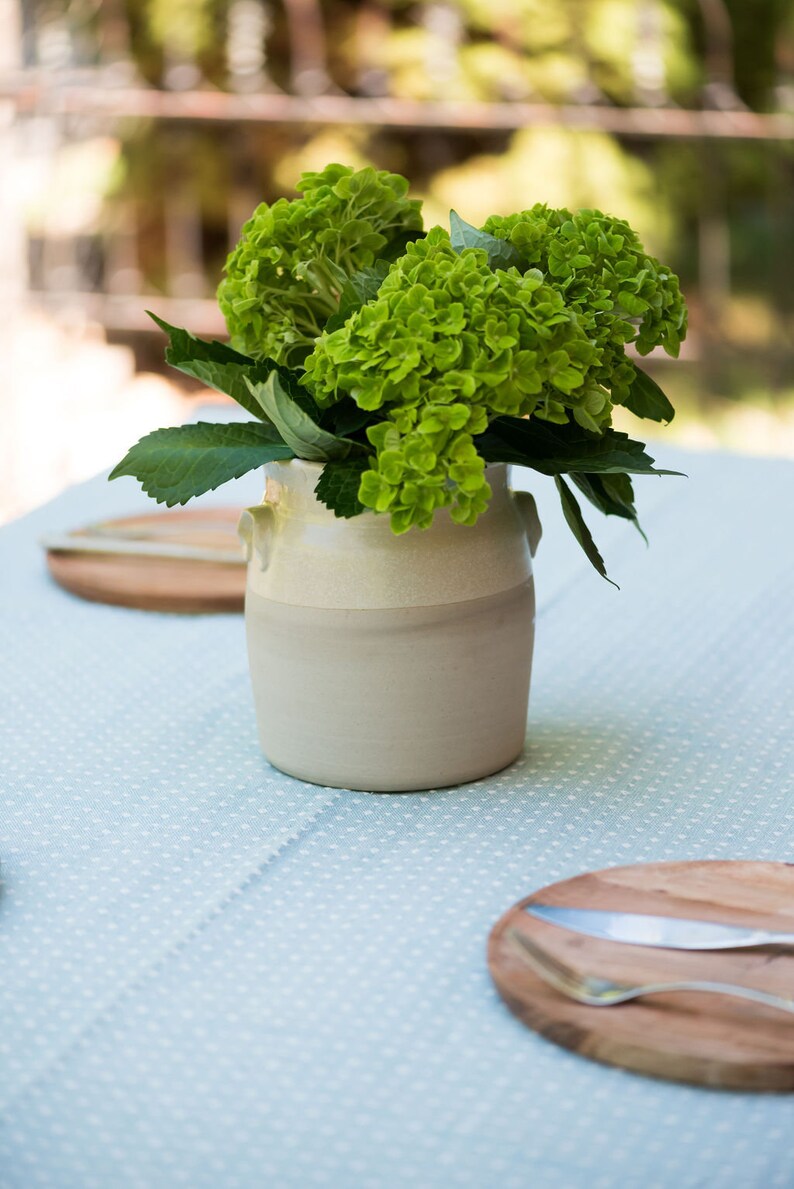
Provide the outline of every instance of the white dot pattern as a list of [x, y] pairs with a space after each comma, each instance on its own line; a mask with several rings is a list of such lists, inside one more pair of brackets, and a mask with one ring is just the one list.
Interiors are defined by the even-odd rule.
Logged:
[[[686, 858], [790, 859], [794, 842], [790, 703], [791, 567], [775, 512], [791, 494], [793, 468], [784, 462], [676, 456], [665, 461], [692, 474], [690, 480], [639, 481], [651, 551], [622, 523], [597, 526], [620, 595], [591, 575], [566, 540], [546, 484], [534, 483], [547, 533], [537, 560], [540, 605], [527, 754], [507, 772], [460, 789], [402, 796], [355, 794], [315, 788], [274, 773], [257, 753], [240, 618], [155, 616], [84, 604], [57, 591], [43, 578], [34, 534], [136, 506], [131, 490], [89, 484], [1, 534], [4, 707], [0, 928], [0, 1185], [5, 1189], [299, 1186], [542, 1189], [699, 1186], [788, 1187], [793, 1181], [790, 1097], [717, 1092], [647, 1080], [570, 1055], [524, 1029], [501, 1004], [483, 961], [488, 930], [505, 908], [535, 887], [578, 872], [621, 863]], [[243, 503], [257, 498], [254, 482], [239, 487]]]

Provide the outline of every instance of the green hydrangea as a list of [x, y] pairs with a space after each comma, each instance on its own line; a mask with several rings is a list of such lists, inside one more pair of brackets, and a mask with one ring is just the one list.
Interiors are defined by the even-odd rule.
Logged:
[[357, 171], [334, 163], [318, 173], [303, 173], [297, 187], [303, 198], [261, 204], [244, 226], [240, 241], [229, 256], [217, 297], [235, 348], [256, 359], [269, 358], [286, 365], [299, 365], [330, 316], [337, 311], [340, 292], [349, 276], [374, 262], [375, 258], [406, 233], [422, 229], [421, 202], [405, 198], [409, 183], [399, 175], [367, 168]]
[[531, 209], [509, 216], [489, 217], [482, 230], [510, 242], [519, 250], [527, 268], [537, 268], [547, 275], [563, 297], [567, 307], [574, 309], [581, 326], [601, 350], [601, 362], [592, 377], [610, 391], [612, 403], [620, 404], [626, 399], [637, 369], [625, 356], [625, 343], [632, 342], [641, 356], [660, 346], [670, 355], [677, 356], [686, 331], [686, 306], [679, 289], [678, 278], [654, 258], [646, 254], [635, 232], [626, 221], [592, 210], [581, 210], [574, 214], [564, 208], [556, 210], [539, 203]]
[[485, 464], [472, 441], [495, 416], [531, 416], [566, 425], [571, 416], [585, 428], [597, 432], [610, 421], [610, 396], [596, 380], [602, 350], [591, 340], [576, 311], [538, 269], [492, 271], [485, 251], [473, 247], [456, 253], [446, 231], [435, 227], [424, 240], [409, 244], [405, 255], [392, 266], [375, 299], [353, 314], [342, 327], [321, 337], [305, 363], [308, 381], [321, 407], [349, 393], [363, 410], [383, 410], [384, 420], [370, 428], [367, 435], [377, 454], [362, 479], [358, 498], [367, 507], [390, 514], [395, 532], [429, 525], [437, 508], [449, 505], [454, 520], [471, 525], [487, 505], [491, 493], [485, 478]]
[[461, 524], [473, 525], [490, 503], [486, 463], [526, 466], [555, 480], [566, 521], [592, 564], [606, 578], [606, 568], [566, 477], [600, 512], [638, 523], [630, 475], [660, 473], [640, 442], [611, 427], [613, 405], [622, 404], [637, 416], [665, 423], [675, 409], [655, 380], [625, 356], [629, 342], [644, 356], [657, 346], [676, 356], [686, 331], [686, 310], [675, 275], [646, 252], [629, 224], [596, 211], [553, 210], [543, 205], [506, 217], [494, 216], [479, 230], [451, 211], [451, 235], [437, 226], [422, 240], [420, 203], [406, 198], [407, 180], [395, 174], [332, 165], [300, 178], [301, 199], [262, 204], [246, 224], [217, 294], [233, 343], [206, 342], [154, 318], [170, 337], [167, 362], [234, 398], [254, 420], [239, 425], [211, 424], [154, 431], [132, 448], [110, 476], [136, 475], [150, 494], [172, 507], [270, 461], [298, 458], [324, 462], [316, 497], [339, 517], [357, 516], [367, 508], [389, 516], [395, 533], [429, 526], [440, 508]]

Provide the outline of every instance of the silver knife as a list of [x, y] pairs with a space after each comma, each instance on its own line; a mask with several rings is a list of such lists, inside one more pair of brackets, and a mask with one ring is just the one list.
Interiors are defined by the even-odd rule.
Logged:
[[539, 920], [593, 937], [629, 944], [687, 950], [722, 950], [767, 945], [794, 946], [794, 932], [770, 931], [703, 921], [596, 909], [563, 907], [534, 902], [525, 906], [524, 911]]

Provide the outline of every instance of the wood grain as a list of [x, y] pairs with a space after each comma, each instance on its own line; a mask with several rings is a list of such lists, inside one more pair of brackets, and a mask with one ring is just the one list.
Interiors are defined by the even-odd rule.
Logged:
[[[245, 589], [245, 566], [236, 530], [239, 513], [238, 508], [214, 508], [197, 510], [177, 510], [104, 522], [101, 527], [104, 533], [111, 533], [116, 528], [126, 533], [141, 533], [157, 540], [228, 551], [229, 562], [211, 562], [169, 558], [70, 553], [48, 550], [47, 564], [52, 577], [64, 588], [84, 599], [140, 609], [186, 613], [239, 612], [243, 610]], [[83, 532], [93, 535], [90, 527]]]
[[675, 992], [606, 1008], [579, 1005], [546, 985], [527, 965], [507, 931], [517, 929], [575, 970], [627, 982], [645, 983], [683, 979], [705, 979], [742, 984], [787, 997], [794, 993], [794, 949], [763, 948], [709, 953], [653, 949], [588, 938], [531, 918], [520, 909], [535, 900], [555, 905], [586, 907], [708, 920], [794, 932], [794, 864], [716, 861], [661, 863], [609, 869], [583, 875], [543, 888], [512, 907], [496, 924], [489, 939], [488, 958], [490, 972], [505, 1002], [525, 1024], [554, 1042], [590, 1058], [652, 1076], [708, 1086], [748, 1090], [794, 1091], [794, 1017], [770, 1008], [716, 994]]

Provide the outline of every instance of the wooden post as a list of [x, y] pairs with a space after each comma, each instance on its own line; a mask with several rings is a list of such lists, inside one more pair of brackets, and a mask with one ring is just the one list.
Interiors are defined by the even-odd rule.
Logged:
[[[18, 139], [21, 133], [16, 121], [16, 106], [13, 100], [0, 98], [0, 256], [0, 351], [8, 366], [13, 359], [12, 348], [16, 328], [27, 290], [27, 244], [18, 178], [19, 168]], [[0, 410], [3, 420], [3, 431], [0, 435], [0, 521], [15, 513], [14, 493], [23, 467], [27, 466], [19, 448], [23, 408], [12, 361], [4, 395], [0, 395]], [[0, 0], [0, 78], [22, 67], [22, 22], [21, 7], [16, 0]]]
[[[20, 130], [16, 122], [16, 105], [13, 99], [0, 98], [0, 228], [0, 303], [12, 310], [27, 290], [26, 236], [20, 198], [17, 192], [18, 142]], [[0, 0], [0, 29], [4, 30], [0, 42], [0, 76], [19, 70], [22, 66], [22, 22], [21, 5], [15, 0]]]

